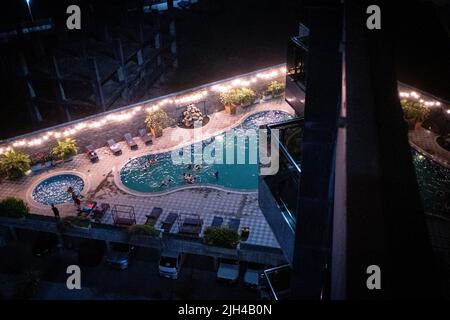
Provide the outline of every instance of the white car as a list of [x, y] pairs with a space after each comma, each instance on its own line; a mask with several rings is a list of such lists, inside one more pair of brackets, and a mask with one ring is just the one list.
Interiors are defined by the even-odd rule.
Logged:
[[220, 259], [219, 262], [219, 267], [217, 273], [217, 278], [218, 280], [232, 283], [237, 282], [237, 281], [239, 277], [239, 272], [240, 268], [239, 261], [231, 259]]
[[161, 253], [158, 269], [161, 276], [171, 279], [178, 279], [179, 273], [181, 268], [183, 257], [182, 253], [170, 251], [168, 251]]

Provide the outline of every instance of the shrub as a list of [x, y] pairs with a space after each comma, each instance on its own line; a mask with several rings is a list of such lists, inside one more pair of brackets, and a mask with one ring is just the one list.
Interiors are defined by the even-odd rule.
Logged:
[[284, 91], [285, 89], [285, 85], [279, 81], [271, 81], [267, 88], [267, 92], [273, 96], [277, 96], [281, 95]]
[[32, 155], [31, 156], [31, 164], [32, 166], [38, 164], [45, 163], [45, 162], [54, 160], [53, 156], [49, 153], [40, 152]]
[[224, 227], [217, 228], [209, 227], [204, 230], [204, 242], [208, 245], [223, 247], [228, 248], [235, 248], [239, 242], [240, 238], [239, 234], [235, 231], [231, 229]]
[[174, 120], [168, 116], [166, 112], [162, 110], [156, 110], [158, 111], [153, 111], [148, 114], [145, 120], [146, 126], [150, 129], [157, 130], [161, 130], [173, 124]]
[[31, 169], [30, 165], [31, 161], [29, 156], [23, 153], [14, 151], [15, 150], [10, 150], [1, 156], [0, 161], [0, 170], [1, 174], [5, 176], [7, 179], [12, 180], [22, 177], [25, 173]]
[[71, 138], [66, 138], [66, 139], [58, 141], [56, 146], [52, 149], [52, 155], [56, 158], [62, 159], [63, 160], [68, 158], [77, 154], [77, 151], [76, 140]]
[[155, 226], [147, 225], [133, 225], [128, 228], [128, 232], [132, 235], [141, 235], [154, 237], [160, 234], [159, 233], [154, 227]]
[[248, 105], [253, 103], [255, 101], [256, 97], [256, 93], [251, 89], [243, 87], [244, 88], [240, 88], [240, 97], [239, 95], [240, 104], [244, 105]]
[[246, 105], [250, 103], [250, 104], [254, 102], [256, 98], [256, 94], [253, 90], [248, 88], [243, 87], [241, 88], [233, 88], [227, 91], [220, 94], [219, 99], [220, 103], [225, 106], [228, 105], [241, 105], [239, 104]]
[[9, 197], [0, 201], [0, 216], [11, 218], [21, 218], [26, 216], [29, 212], [29, 208], [26, 202], [21, 199], [13, 197]]
[[87, 218], [79, 216], [69, 216], [62, 218], [59, 222], [58, 226], [62, 231], [76, 227], [85, 228], [89, 228], [91, 224], [91, 221]]
[[403, 111], [404, 117], [407, 120], [412, 120], [415, 122], [422, 122], [426, 120], [429, 114], [429, 111], [421, 102], [417, 101], [413, 101], [405, 99], [400, 100]]

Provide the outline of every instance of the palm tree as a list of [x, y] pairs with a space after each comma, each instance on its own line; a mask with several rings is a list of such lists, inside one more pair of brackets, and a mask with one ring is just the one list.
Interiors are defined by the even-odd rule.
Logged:
[[68, 158], [77, 154], [77, 151], [76, 140], [72, 138], [66, 138], [65, 140], [61, 140], [57, 142], [57, 144], [52, 150], [52, 154], [55, 158], [59, 158], [63, 160], [67, 159]]

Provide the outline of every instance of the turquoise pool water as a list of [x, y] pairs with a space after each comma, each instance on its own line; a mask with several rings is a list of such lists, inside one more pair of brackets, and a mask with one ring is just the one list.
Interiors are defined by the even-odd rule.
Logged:
[[450, 170], [427, 158], [423, 155], [413, 149], [412, 148], [413, 161], [416, 173], [419, 189], [423, 202], [425, 212], [426, 212], [445, 217], [450, 218]]
[[80, 194], [84, 187], [84, 182], [82, 178], [76, 175], [70, 174], [60, 174], [46, 179], [37, 185], [32, 194], [33, 199], [38, 202], [45, 205], [55, 204], [60, 204], [72, 201], [71, 194], [67, 192], [68, 188], [72, 187], [77, 194]]
[[[140, 192], [163, 192], [180, 186], [199, 185], [215, 185], [227, 188], [245, 191], [252, 191], [257, 189], [259, 167], [257, 161], [251, 156], [255, 150], [253, 144], [249, 145], [249, 139], [245, 139], [245, 143], [238, 143], [238, 139], [231, 139], [225, 135], [233, 132], [231, 131], [217, 135], [200, 143], [189, 147], [193, 155], [190, 160], [194, 163], [194, 157], [204, 153], [205, 148], [211, 149], [211, 157], [219, 156], [219, 151], [213, 150], [211, 143], [223, 142], [224, 164], [219, 163], [207, 164], [203, 162], [199, 168], [188, 164], [174, 164], [171, 152], [143, 156], [131, 160], [120, 170], [120, 178], [123, 184], [130, 189]], [[284, 121], [294, 117], [284, 111], [263, 111], [250, 116], [234, 129], [242, 130], [257, 129], [262, 125]], [[184, 180], [184, 174], [191, 174], [195, 180], [191, 185]], [[232, 157], [228, 157], [230, 148], [234, 150], [233, 164], [225, 164]], [[244, 163], [238, 164], [238, 153], [246, 155]], [[179, 155], [183, 155], [183, 149], [178, 149]]]

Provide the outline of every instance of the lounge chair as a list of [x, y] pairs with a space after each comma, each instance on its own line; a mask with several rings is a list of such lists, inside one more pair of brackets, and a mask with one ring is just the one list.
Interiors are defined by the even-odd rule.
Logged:
[[103, 217], [108, 210], [110, 209], [110, 205], [107, 203], [103, 203], [93, 209], [92, 214], [95, 221], [96, 222], [100, 222]]
[[240, 219], [232, 218], [228, 223], [228, 228], [229, 228], [237, 232], [238, 232], [240, 224]]
[[163, 209], [158, 207], [154, 207], [152, 211], [149, 215], [146, 215], [147, 219], [145, 223], [145, 224], [154, 226], [161, 215], [163, 211]]
[[147, 145], [152, 143], [152, 139], [150, 135], [146, 130], [147, 129], [139, 129], [139, 135], [142, 141]]
[[168, 233], [172, 229], [173, 225], [176, 221], [178, 218], [178, 214], [174, 213], [169, 213], [168, 215], [162, 224], [162, 229], [165, 230], [163, 231]]
[[179, 234], [181, 234], [185, 236], [196, 238], [198, 238], [201, 231], [202, 230], [203, 220], [199, 218], [185, 218], [182, 225], [179, 230]]
[[86, 147], [86, 153], [92, 163], [97, 162], [99, 159], [97, 154], [92, 146], [93, 145], [90, 145]]
[[97, 202], [96, 201], [84, 200], [81, 204], [79, 214], [79, 216], [86, 217], [90, 215], [96, 207], [97, 206]]
[[137, 143], [135, 141], [130, 133], [126, 133], [124, 136], [126, 142], [130, 148], [131, 149], [137, 149], [138, 147]]
[[222, 226], [223, 222], [223, 218], [218, 216], [214, 216], [213, 220], [211, 224], [211, 227], [216, 228], [218, 228]]
[[112, 153], [116, 155], [122, 154], [122, 151], [120, 147], [113, 139], [109, 139], [107, 142], [107, 144]]

